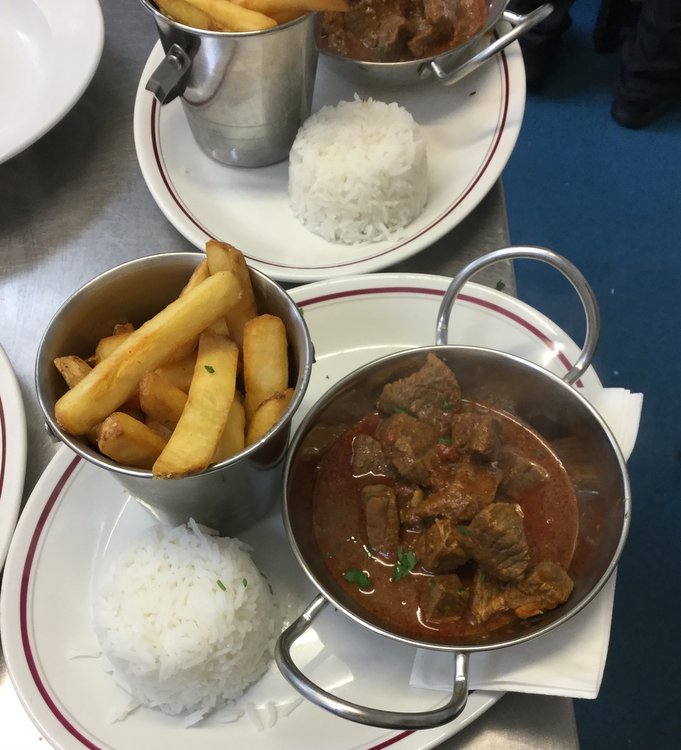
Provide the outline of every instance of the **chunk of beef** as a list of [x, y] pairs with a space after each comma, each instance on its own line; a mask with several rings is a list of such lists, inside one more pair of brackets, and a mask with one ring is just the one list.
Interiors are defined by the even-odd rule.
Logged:
[[435, 477], [435, 490], [426, 497], [421, 507], [421, 515], [426, 518], [440, 517], [448, 519], [454, 523], [470, 520], [484, 508], [494, 501], [500, 478], [500, 472], [494, 466], [481, 464], [476, 461], [467, 459], [462, 461], [451, 472]]
[[451, 445], [460, 453], [472, 453], [487, 461], [494, 461], [498, 459], [499, 445], [499, 434], [500, 430], [499, 423], [492, 415], [473, 412], [460, 412], [452, 415], [451, 424]]
[[469, 603], [469, 609], [473, 620], [477, 623], [483, 623], [493, 615], [508, 609], [508, 605], [505, 598], [504, 585], [497, 579], [483, 572], [478, 572], [475, 577], [471, 589]]
[[425, 422], [435, 425], [439, 430], [444, 431], [448, 426], [450, 412], [459, 410], [461, 401], [461, 390], [455, 375], [447, 365], [433, 353], [429, 353], [423, 366], [414, 373], [384, 386], [378, 401], [378, 407], [381, 412], [389, 415], [401, 409]]
[[398, 412], [384, 420], [378, 428], [376, 435], [382, 446], [385, 455], [401, 476], [418, 484], [430, 484], [430, 469], [427, 461], [428, 453], [437, 443], [440, 432], [433, 426], [423, 422], [404, 412]]
[[391, 487], [383, 484], [373, 484], [362, 487], [361, 494], [364, 504], [368, 542], [374, 551], [386, 555], [394, 554], [399, 544], [400, 524], [395, 493]]
[[423, 528], [423, 520], [420, 509], [424, 499], [424, 495], [423, 490], [419, 487], [412, 487], [404, 485], [398, 485], [397, 490], [398, 511], [401, 523], [408, 528], [415, 529]]
[[436, 574], [451, 573], [466, 562], [471, 557], [465, 547], [465, 542], [467, 538], [454, 523], [446, 519], [436, 519], [430, 527], [418, 535], [413, 546], [418, 562], [427, 570]]
[[529, 565], [529, 551], [524, 529], [521, 509], [517, 505], [501, 502], [496, 502], [489, 505], [477, 514], [468, 526], [472, 555], [477, 562], [481, 570], [504, 581], [517, 581], [522, 578]]
[[384, 453], [380, 442], [371, 436], [365, 433], [360, 433], [355, 436], [352, 446], [352, 470], [354, 475], [358, 476], [362, 476], [366, 474], [383, 475], [390, 475], [390, 470], [389, 463]]
[[415, 59], [427, 56], [436, 45], [443, 44], [454, 37], [454, 27], [456, 20], [454, 9], [456, 4], [446, 0], [424, 0], [422, 7], [416, 18], [412, 18], [413, 35], [408, 44], [410, 50]]
[[554, 562], [546, 561], [537, 564], [533, 570], [521, 581], [514, 585], [507, 587], [506, 598], [509, 608], [513, 609], [517, 617], [528, 618], [554, 608], [568, 599], [573, 589], [573, 581], [564, 569]]
[[467, 610], [469, 592], [457, 574], [449, 574], [447, 575], [439, 575], [426, 578], [422, 589], [421, 604], [426, 620], [433, 621], [459, 620]]
[[516, 501], [528, 490], [547, 479], [548, 473], [542, 466], [528, 459], [509, 447], [503, 447], [499, 457], [499, 465], [504, 475], [499, 487], [499, 495]]

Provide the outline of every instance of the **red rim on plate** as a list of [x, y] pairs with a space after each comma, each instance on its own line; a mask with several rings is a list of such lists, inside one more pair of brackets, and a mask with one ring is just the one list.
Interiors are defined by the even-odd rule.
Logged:
[[[22, 534], [22, 543], [10, 552], [12, 581], [18, 581], [18, 585], [6, 586], [3, 595], [4, 610], [3, 627], [20, 633], [21, 650], [8, 649], [8, 666], [14, 680], [20, 670], [28, 673], [30, 680], [29, 688], [36, 690], [45, 707], [62, 728], [79, 746], [93, 750], [111, 750], [111, 746], [99, 739], [83, 727], [77, 719], [60, 706], [60, 701], [50, 690], [48, 677], [42, 672], [39, 659], [32, 641], [31, 611], [33, 576], [40, 556], [39, 551], [52, 514], [57, 511], [80, 469], [88, 466], [65, 449], [61, 462], [64, 466], [50, 485], [35, 492], [29, 501], [31, 518], [21, 518], [29, 526]], [[384, 295], [402, 295], [442, 298], [445, 290], [429, 284], [433, 277], [425, 277], [424, 286], [391, 284], [389, 279], [384, 286], [373, 286], [324, 292], [324, 283], [301, 288], [295, 292], [296, 303], [305, 308], [326, 304], [335, 300]], [[477, 285], [471, 284], [467, 288], [473, 290], [460, 295], [459, 299], [475, 307], [491, 311], [519, 326], [555, 355], [568, 371], [572, 363], [562, 351], [563, 347], [522, 314], [523, 304], [511, 297], [508, 308], [503, 306], [505, 295], [491, 290], [478, 294], [474, 291]], [[413, 735], [418, 735], [426, 744], [417, 747], [429, 747], [433, 737], [427, 730], [418, 733], [407, 731], [396, 732], [367, 740], [362, 746], [368, 750], [378, 750], [398, 744]], [[24, 704], [36, 723], [50, 736], [36, 711], [36, 699], [24, 692], [19, 684], [18, 691]], [[464, 724], [451, 731], [455, 722], [440, 730], [449, 733], [440, 737], [438, 741], [461, 729], [476, 717], [472, 717]], [[9, 639], [4, 639], [6, 648], [10, 645]], [[69, 741], [68, 750], [75, 746]]]

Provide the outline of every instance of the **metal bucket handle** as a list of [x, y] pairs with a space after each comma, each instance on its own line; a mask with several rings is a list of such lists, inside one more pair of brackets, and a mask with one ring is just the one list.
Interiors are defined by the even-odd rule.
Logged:
[[443, 85], [451, 85], [459, 81], [468, 75], [510, 44], [545, 19], [553, 12], [554, 8], [551, 3], [546, 3], [525, 15], [516, 14], [509, 11], [504, 11], [501, 18], [512, 26], [511, 30], [499, 37], [493, 42], [454, 70], [447, 71], [437, 62], [437, 58], [424, 65], [420, 71], [421, 76], [430, 70]]
[[465, 708], [468, 695], [468, 653], [453, 652], [454, 665], [453, 688], [452, 695], [446, 704], [438, 708], [422, 712], [399, 712], [363, 706], [338, 697], [320, 687], [302, 672], [293, 661], [291, 651], [293, 644], [312, 624], [329, 602], [323, 595], [318, 595], [298, 618], [282, 632], [276, 644], [275, 653], [275, 660], [283, 676], [306, 698], [317, 705], [341, 717], [361, 724], [392, 729], [425, 729], [439, 726], [455, 719]]
[[192, 60], [188, 53], [178, 44], [174, 43], [169, 48], [164, 58], [151, 75], [144, 89], [151, 92], [162, 105], [167, 104], [183, 93], [187, 82]]
[[516, 246], [493, 251], [478, 258], [467, 265], [453, 278], [443, 298], [439, 309], [436, 328], [436, 344], [448, 344], [448, 331], [453, 303], [466, 282], [481, 269], [499, 261], [507, 260], [533, 259], [546, 263], [561, 272], [577, 292], [583, 307], [586, 319], [586, 328], [585, 339], [581, 352], [571, 369], [563, 376], [563, 380], [571, 386], [584, 373], [591, 363], [598, 341], [600, 330], [600, 314], [594, 293], [584, 276], [572, 263], [562, 256], [547, 248], [527, 246]]

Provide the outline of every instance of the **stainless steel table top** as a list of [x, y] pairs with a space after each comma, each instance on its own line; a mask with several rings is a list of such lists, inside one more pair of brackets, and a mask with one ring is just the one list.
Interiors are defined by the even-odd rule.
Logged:
[[[66, 118], [32, 147], [0, 167], [0, 341], [17, 373], [25, 406], [28, 432], [28, 458], [24, 495], [26, 499], [57, 448], [44, 431], [33, 384], [33, 367], [41, 333], [60, 304], [76, 289], [103, 270], [129, 259], [158, 252], [194, 249], [164, 218], [145, 186], [135, 155], [132, 122], [135, 93], [141, 71], [157, 38], [153, 23], [137, 3], [102, 0], [107, 34], [101, 64], [88, 90]], [[468, 728], [440, 746], [444, 750], [526, 749], [571, 750], [578, 747], [572, 702], [562, 698], [508, 694]], [[386, 270], [452, 275], [470, 258], [508, 244], [508, 231], [502, 186], [499, 182], [466, 220], [450, 234], [420, 254]], [[39, 750], [47, 745], [24, 711], [12, 685], [0, 649], [0, 745], [7, 750]], [[512, 268], [506, 265], [482, 272], [476, 280], [493, 284], [501, 278], [510, 292], [515, 290]]]

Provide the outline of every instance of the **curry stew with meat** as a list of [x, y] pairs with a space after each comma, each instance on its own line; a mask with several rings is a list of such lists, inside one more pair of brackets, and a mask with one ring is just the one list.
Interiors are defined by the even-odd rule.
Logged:
[[531, 618], [568, 600], [574, 584], [566, 571], [574, 553], [578, 527], [577, 501], [572, 483], [559, 459], [537, 433], [510, 415], [487, 404], [464, 400], [454, 372], [431, 352], [417, 372], [383, 386], [376, 409], [345, 431], [315, 460], [312, 497], [313, 534], [329, 573], [360, 607], [404, 637], [448, 642], [484, 638], [521, 619]]
[[366, 62], [387, 62], [410, 61], [438, 55], [466, 42], [482, 30], [488, 18], [488, 0], [350, 0], [348, 12], [328, 12], [323, 14], [320, 26], [318, 44], [321, 49], [334, 54]]

